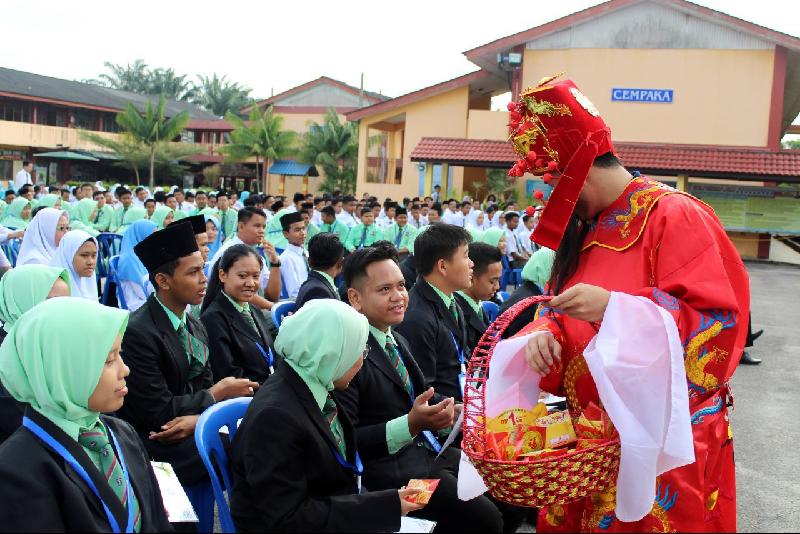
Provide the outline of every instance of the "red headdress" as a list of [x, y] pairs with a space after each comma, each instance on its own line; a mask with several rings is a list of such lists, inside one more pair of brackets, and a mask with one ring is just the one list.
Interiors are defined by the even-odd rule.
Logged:
[[510, 140], [520, 158], [507, 174], [513, 177], [520, 177], [526, 172], [542, 176], [547, 184], [552, 178], [551, 172], [560, 171], [560, 181], [551, 194], [531, 239], [541, 245], [556, 250], [559, 245], [591, 167], [597, 156], [614, 151], [609, 129], [590, 100], [569, 80], [553, 83], [558, 76], [542, 79], [537, 86], [522, 92], [518, 102], [509, 104], [510, 124]]

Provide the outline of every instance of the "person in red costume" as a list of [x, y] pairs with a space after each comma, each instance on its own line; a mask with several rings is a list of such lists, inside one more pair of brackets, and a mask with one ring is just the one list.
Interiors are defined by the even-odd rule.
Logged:
[[[728, 383], [743, 353], [749, 313], [749, 278], [739, 255], [711, 208], [696, 198], [636, 173], [630, 174], [616, 157], [609, 129], [593, 105], [572, 82], [549, 78], [521, 94], [518, 102], [509, 104], [511, 139], [520, 158], [508, 175], [536, 174], [555, 187], [531, 240], [558, 251], [547, 291], [556, 297], [537, 311], [537, 317], [521, 334], [544, 329], [551, 334], [532, 338], [525, 351], [530, 366], [542, 375], [541, 389], [567, 398], [570, 410], [579, 410], [600, 400], [582, 352], [599, 329], [612, 291], [643, 297], [666, 310], [675, 321], [683, 348], [696, 462], [664, 473], [656, 479], [656, 498], [650, 513], [634, 524], [622, 522], [615, 515], [615, 488], [562, 506], [556, 505], [540, 510], [537, 531], [592, 532], [685, 532], [736, 531], [736, 496], [732, 434], [727, 412], [731, 399]], [[630, 329], [636, 329], [636, 318], [631, 316]]]

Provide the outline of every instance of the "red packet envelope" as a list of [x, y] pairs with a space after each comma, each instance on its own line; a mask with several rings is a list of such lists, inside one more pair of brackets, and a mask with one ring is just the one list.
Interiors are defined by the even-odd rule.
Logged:
[[413, 502], [419, 504], [428, 504], [433, 493], [437, 487], [441, 479], [411, 479], [407, 485], [407, 488], [412, 489], [418, 489], [421, 491], [417, 494], [406, 498], [409, 502]]
[[575, 442], [577, 439], [570, 415], [567, 411], [552, 413], [544, 417], [537, 419], [536, 424], [544, 434], [544, 448], [554, 448], [563, 447]]

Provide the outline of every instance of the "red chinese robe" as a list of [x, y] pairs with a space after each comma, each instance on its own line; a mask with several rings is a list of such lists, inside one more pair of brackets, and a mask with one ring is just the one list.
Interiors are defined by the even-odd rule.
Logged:
[[[584, 244], [576, 271], [564, 288], [583, 283], [647, 298], [668, 311], [675, 320], [683, 344], [696, 462], [661, 475], [657, 480], [656, 497], [651, 513], [636, 523], [622, 523], [614, 516], [615, 488], [565, 506], [551, 506], [540, 511], [538, 531], [593, 532], [671, 532], [736, 531], [736, 497], [732, 436], [727, 411], [729, 397], [727, 384], [738, 363], [744, 345], [749, 319], [749, 278], [740, 257], [711, 208], [696, 199], [653, 180], [637, 176], [616, 201], [599, 215]], [[562, 344], [562, 363], [542, 380], [542, 390], [566, 396], [571, 410], [585, 408], [591, 400], [599, 404], [598, 393], [582, 354], [599, 326], [561, 315], [544, 307], [524, 332], [548, 328]], [[636, 328], [636, 317], [630, 317], [630, 328]]]

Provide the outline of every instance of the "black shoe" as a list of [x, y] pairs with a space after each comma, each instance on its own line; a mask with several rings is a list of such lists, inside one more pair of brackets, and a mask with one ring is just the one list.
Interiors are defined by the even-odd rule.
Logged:
[[751, 342], [755, 342], [764, 332], [763, 328], [751, 335]]
[[740, 364], [751, 365], [759, 365], [763, 360], [758, 358], [751, 356], [748, 351], [744, 351], [740, 360]]

